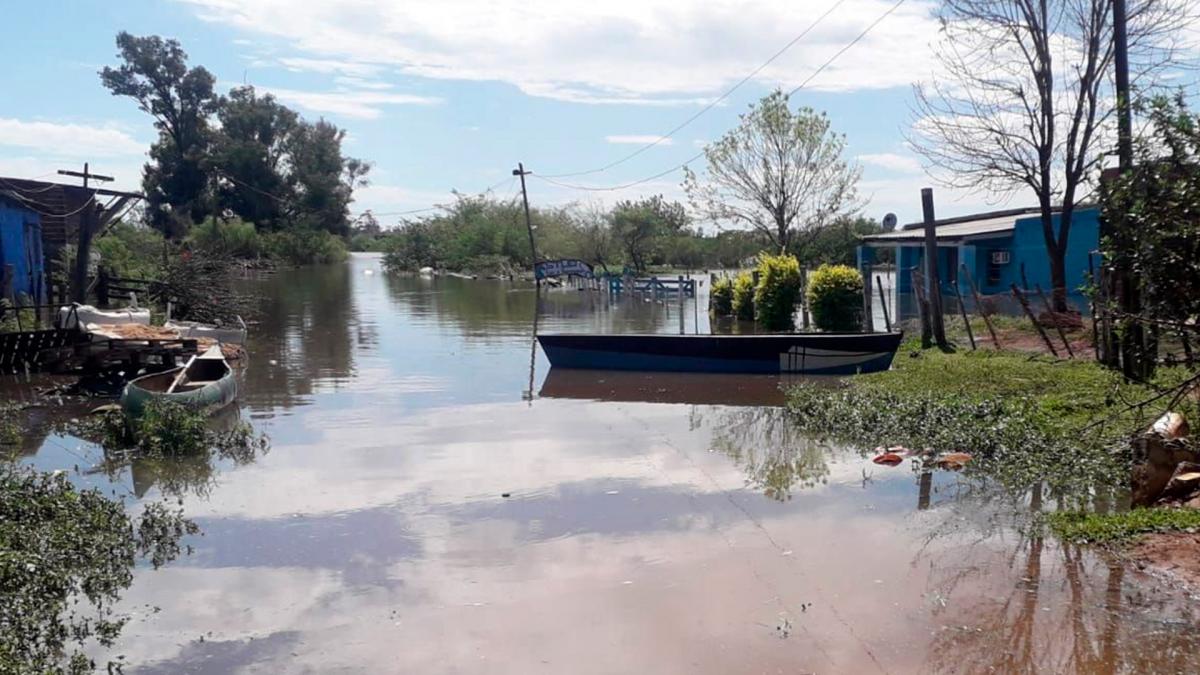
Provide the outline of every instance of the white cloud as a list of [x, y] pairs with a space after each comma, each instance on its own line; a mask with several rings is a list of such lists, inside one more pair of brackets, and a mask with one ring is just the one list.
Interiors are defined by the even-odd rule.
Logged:
[[10, 118], [0, 118], [0, 145], [35, 150], [41, 154], [64, 158], [89, 157], [119, 157], [145, 154], [149, 144], [138, 141], [128, 134], [114, 127], [38, 121], [28, 121]]
[[[732, 0], [618, 0], [602, 3], [562, 3], [557, 0], [531, 0], [519, 6], [482, 0], [443, 3], [364, 0], [348, 3], [288, 0], [181, 0], [195, 7], [199, 17], [257, 35], [284, 40], [299, 56], [291, 59], [293, 66], [337, 72], [374, 66], [428, 78], [506, 82], [531, 95], [578, 102], [675, 104], [705, 101], [704, 96], [734, 83], [807, 28], [834, 0], [816, 0], [799, 12], [794, 1], [772, 0], [749, 4]], [[938, 32], [929, 0], [906, 2], [810, 84], [810, 88], [828, 91], [850, 91], [909, 85], [915, 73], [929, 72], [931, 60], [924, 41]], [[847, 0], [817, 28], [755, 78], [761, 84], [789, 88], [797, 85], [892, 6], [892, 0]]]
[[915, 174], [921, 174], [923, 170], [920, 162], [915, 156], [892, 153], [878, 153], [876, 154], [864, 154], [857, 157], [858, 161], [864, 164], [881, 168], [894, 173]]
[[358, 62], [329, 59], [320, 59], [297, 57], [283, 57], [278, 61], [290, 70], [297, 72], [312, 72], [324, 74], [336, 74], [359, 78], [367, 78], [376, 76], [383, 72], [383, 68], [377, 65]]
[[382, 114], [382, 107], [389, 105], [434, 105], [442, 103], [442, 98], [374, 91], [353, 91], [349, 90], [318, 92], [272, 87], [258, 87], [271, 93], [281, 100], [314, 112], [335, 114], [357, 119], [378, 119]]
[[642, 145], [656, 143], [661, 146], [668, 146], [673, 145], [673, 140], [668, 137], [664, 137], [656, 135], [610, 135], [605, 137], [606, 142], [613, 144], [629, 144]]

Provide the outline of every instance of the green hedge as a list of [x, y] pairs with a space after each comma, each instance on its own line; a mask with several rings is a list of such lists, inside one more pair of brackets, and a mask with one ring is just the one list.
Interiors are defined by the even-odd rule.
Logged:
[[819, 330], [845, 332], [860, 330], [862, 322], [862, 297], [864, 281], [859, 271], [850, 266], [825, 264], [819, 267], [809, 275], [807, 297], [814, 324]]
[[733, 315], [733, 282], [731, 278], [727, 277], [722, 277], [713, 282], [710, 294], [710, 311], [716, 316], [724, 317]]
[[737, 319], [750, 321], [755, 319], [754, 297], [755, 293], [755, 287], [752, 274], [748, 272], [741, 272], [733, 282], [731, 310]]
[[790, 255], [774, 255], [764, 254], [759, 257], [758, 272], [758, 284], [754, 294], [755, 316], [760, 325], [769, 330], [791, 330], [794, 326], [793, 318], [795, 304], [801, 292], [802, 280], [798, 261]]

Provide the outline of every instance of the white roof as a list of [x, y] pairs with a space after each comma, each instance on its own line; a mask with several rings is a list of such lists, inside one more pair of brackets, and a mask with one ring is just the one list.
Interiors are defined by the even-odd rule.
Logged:
[[[938, 239], [959, 239], [970, 237], [1003, 233], [1014, 231], [1016, 220], [1029, 217], [1029, 212], [1000, 214], [977, 219], [936, 225], [936, 234]], [[889, 242], [924, 241], [924, 227], [906, 226], [906, 229], [863, 237], [864, 242]]]

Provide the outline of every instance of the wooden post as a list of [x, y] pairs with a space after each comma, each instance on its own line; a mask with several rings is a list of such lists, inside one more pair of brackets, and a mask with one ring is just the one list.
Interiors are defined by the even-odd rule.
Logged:
[[1017, 299], [1026, 314], [1031, 320], [1036, 330], [1052, 354], [1058, 358], [1058, 353], [1048, 336], [1032, 311], [1027, 300], [1015, 283], [1010, 284], [1011, 292]]
[[885, 322], [886, 331], [890, 333], [892, 329], [890, 318], [888, 305], [886, 299], [882, 282], [881, 276], [876, 275], [875, 279], [877, 284], [881, 306]]
[[966, 277], [976, 303], [976, 308], [983, 319], [993, 340], [994, 348], [999, 351], [1002, 347], [997, 333], [991, 322], [973, 278], [965, 263], [960, 266], [965, 277]]
[[933, 334], [939, 348], [945, 349], [949, 348], [945, 333], [943, 305], [941, 295], [937, 250], [936, 223], [932, 188], [923, 188], [921, 192], [924, 221], [926, 279], [929, 310]]
[[1057, 316], [1052, 307], [1047, 297], [1044, 293], [1039, 284], [1034, 285], [1037, 293], [1042, 301], [1047, 312], [1054, 322], [1057, 331], [1065, 347], [1070, 358], [1074, 358], [1074, 354], [1066, 335]]
[[685, 333], [685, 314], [684, 310], [685, 306], [685, 296], [684, 279], [682, 275], [679, 275], [677, 279], [677, 292], [679, 309], [680, 323], [680, 333], [681, 335]]
[[863, 313], [862, 328], [864, 332], [869, 333], [874, 332], [872, 305], [872, 296], [873, 294], [870, 282], [871, 272], [869, 265], [864, 265], [864, 271], [862, 274], [864, 280], [862, 304], [863, 304]]
[[14, 268], [13, 264], [5, 264], [0, 270], [0, 299], [10, 300], [15, 306], [15, 296], [13, 288]]
[[538, 257], [532, 225], [526, 187], [525, 176], [531, 173], [523, 169], [523, 163], [519, 163], [518, 168], [513, 170], [512, 174], [520, 177], [524, 212], [532, 258], [532, 263], [535, 281], [535, 286], [540, 287], [540, 280], [537, 276], [537, 271]]
[[912, 272], [912, 283], [917, 302], [922, 336], [922, 349], [929, 349], [933, 344], [933, 335], [929, 312], [929, 306], [925, 297], [924, 280], [923, 275], [915, 269]]
[[802, 325], [802, 329], [806, 331], [810, 330], [810, 324], [809, 307], [807, 297], [807, 269], [801, 268], [801, 303]]
[[956, 298], [969, 340], [973, 351], [976, 350], [976, 344], [972, 330], [959, 287], [958, 282], [956, 281], [952, 284], [955, 292]]

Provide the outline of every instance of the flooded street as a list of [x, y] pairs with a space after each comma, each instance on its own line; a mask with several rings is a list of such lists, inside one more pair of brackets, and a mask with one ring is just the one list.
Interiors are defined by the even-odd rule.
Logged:
[[[245, 283], [262, 302], [241, 386], [240, 415], [272, 438], [269, 453], [235, 462], [138, 464], [107, 473], [87, 470], [102, 459], [101, 449], [61, 435], [28, 440], [25, 461], [45, 469], [80, 467], [80, 480], [138, 501], [177, 496], [204, 534], [188, 539], [195, 551], [162, 569], [139, 568], [122, 605], [134, 615], [116, 647], [138, 673], [733, 673], [1198, 672], [1200, 663], [1194, 606], [1179, 589], [1086, 549], [1064, 547], [1028, 528], [1020, 509], [959, 474], [877, 466], [857, 453], [799, 438], [782, 412], [778, 378], [551, 372], [530, 338], [537, 331], [678, 332], [680, 308], [629, 297], [611, 305], [604, 294], [556, 288], [537, 301], [531, 287], [503, 282], [386, 277], [376, 257], [358, 254], [346, 265], [286, 271]], [[707, 319], [689, 303], [682, 310], [686, 330], [707, 331]], [[1052, 508], [1051, 494], [1024, 497]]]

